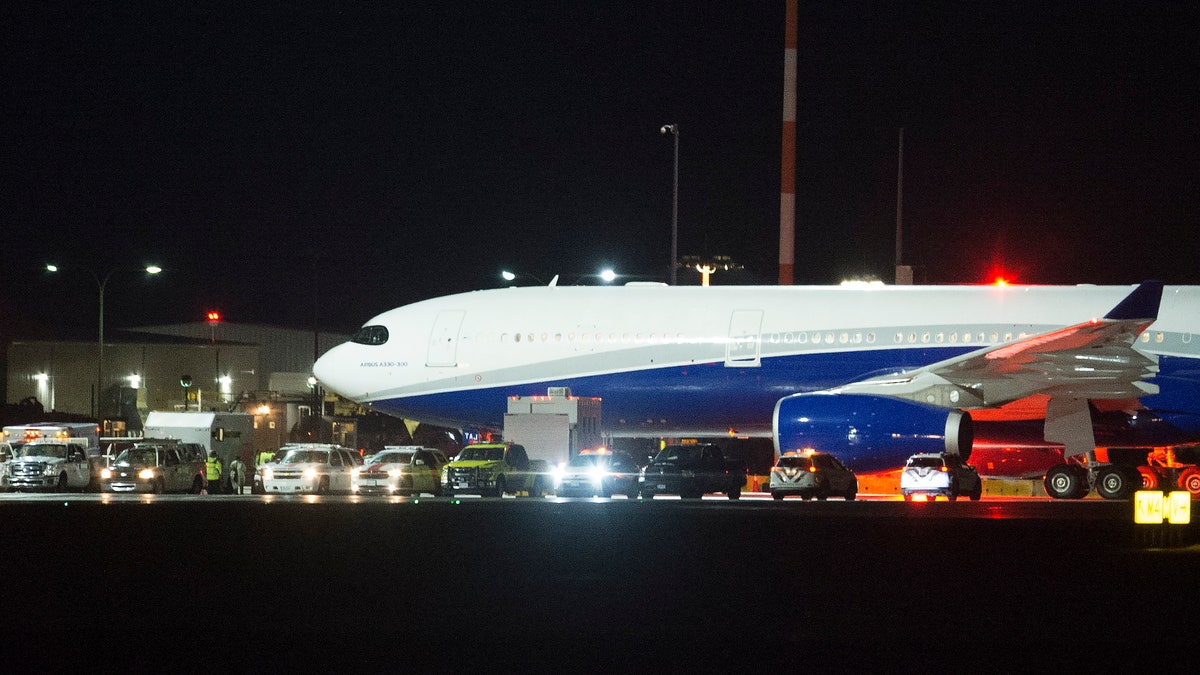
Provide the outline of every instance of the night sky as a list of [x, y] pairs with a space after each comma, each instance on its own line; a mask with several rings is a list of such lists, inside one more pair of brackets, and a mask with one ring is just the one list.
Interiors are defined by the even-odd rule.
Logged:
[[[379, 311], [436, 295], [498, 286], [500, 268], [571, 279], [607, 265], [641, 279], [664, 279], [670, 239], [672, 144], [659, 127], [680, 124], [679, 254], [728, 254], [767, 284], [777, 279], [784, 1], [767, 2], [421, 3], [310, 3], [269, 10], [180, 7], [98, 11], [92, 2], [0, 10], [4, 148], [0, 190], [0, 240], [5, 256], [0, 318], [6, 337], [94, 336], [98, 276], [116, 269], [106, 288], [106, 324], [111, 327], [202, 320], [204, 310], [219, 309], [229, 321], [351, 331]], [[1026, 283], [1132, 283], [1148, 278], [1199, 284], [1200, 15], [1186, 2], [800, 2], [796, 282], [826, 284], [850, 275], [893, 276], [898, 129], [905, 128], [904, 205], [905, 259], [929, 283], [982, 282], [998, 269]], [[126, 268], [151, 262], [167, 269], [151, 281]], [[39, 270], [51, 260], [65, 269], [53, 277]]]

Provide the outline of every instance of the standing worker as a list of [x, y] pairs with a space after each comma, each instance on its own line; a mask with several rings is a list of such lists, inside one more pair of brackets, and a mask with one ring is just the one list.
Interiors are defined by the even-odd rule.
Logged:
[[228, 473], [231, 490], [234, 494], [242, 495], [243, 492], [246, 474], [246, 465], [242, 462], [240, 458], [236, 458], [231, 462]]
[[215, 451], [210, 451], [210, 454], [206, 461], [207, 477], [210, 488], [210, 493], [219, 493], [221, 488], [222, 464]]

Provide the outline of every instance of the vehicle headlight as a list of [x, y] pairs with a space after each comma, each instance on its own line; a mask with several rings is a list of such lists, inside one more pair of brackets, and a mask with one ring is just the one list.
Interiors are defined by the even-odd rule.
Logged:
[[103, 468], [100, 473], [101, 479], [107, 480], [112, 478], [112, 473], [111, 469], [107, 468]]
[[303, 471], [302, 475], [304, 479], [309, 480], [315, 479], [317, 475], [317, 471], [314, 467], [309, 467]]
[[351, 478], [356, 481], [359, 477], [361, 469], [357, 468], [353, 468], [351, 472]]
[[391, 469], [387, 471], [389, 478], [396, 478], [400, 477], [404, 472], [400, 469]]
[[148, 468], [140, 471], [138, 475], [140, 479], [147, 480], [153, 479], [155, 476], [154, 470]]
[[559, 487], [561, 485], [564, 473], [564, 466], [560, 463], [553, 468], [551, 472], [552, 480], [555, 487]]
[[600, 467], [594, 467], [589, 470], [589, 475], [592, 483], [597, 485], [601, 484], [604, 477], [605, 473]]
[[269, 467], [263, 467], [260, 471], [261, 476], [265, 480], [269, 480], [273, 479], [273, 470]]

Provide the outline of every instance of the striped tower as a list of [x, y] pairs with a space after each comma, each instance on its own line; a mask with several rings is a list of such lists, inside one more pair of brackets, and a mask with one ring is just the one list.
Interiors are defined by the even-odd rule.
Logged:
[[795, 123], [796, 117], [796, 99], [798, 20], [797, 0], [786, 0], [784, 70], [782, 129], [782, 153], [780, 227], [779, 285], [792, 285], [794, 281], [795, 235], [795, 187], [796, 141]]

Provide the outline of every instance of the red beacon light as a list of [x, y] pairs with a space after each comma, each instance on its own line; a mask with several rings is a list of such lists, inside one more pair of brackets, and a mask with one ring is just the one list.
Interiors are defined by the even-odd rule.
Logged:
[[210, 323], [218, 323], [221, 319], [221, 315], [219, 311], [208, 311], [206, 314], [206, 320]]

